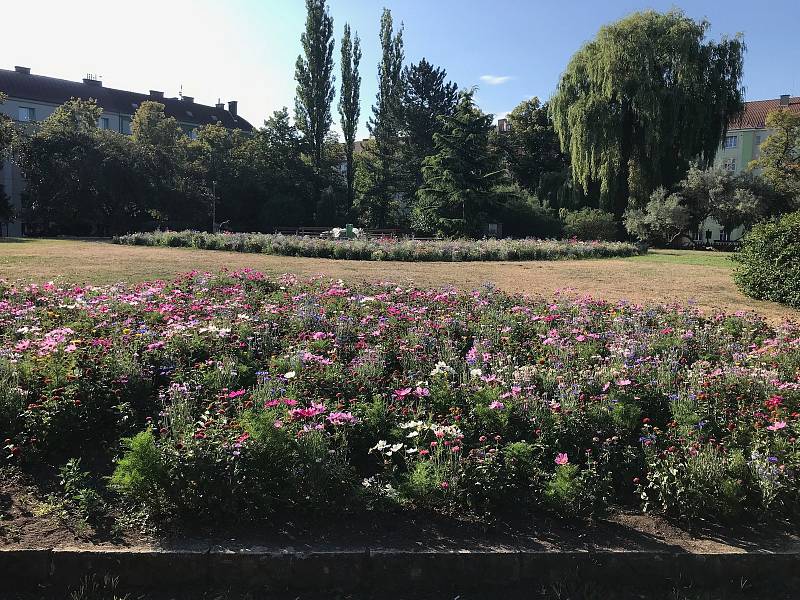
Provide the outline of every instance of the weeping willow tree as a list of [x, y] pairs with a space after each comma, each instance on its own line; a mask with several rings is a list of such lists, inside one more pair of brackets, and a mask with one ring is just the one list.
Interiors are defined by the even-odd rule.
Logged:
[[741, 113], [743, 106], [742, 70], [745, 45], [740, 35], [715, 41], [706, 40], [708, 21], [694, 21], [678, 10], [665, 13], [652, 11], [638, 12], [601, 29], [594, 40], [583, 46], [572, 58], [561, 78], [550, 104], [555, 127], [563, 151], [569, 152], [574, 179], [599, 206], [621, 217], [630, 201], [635, 204], [646, 201], [652, 191], [660, 186], [669, 188], [681, 179], [692, 161], [703, 167], [710, 165], [730, 119]]

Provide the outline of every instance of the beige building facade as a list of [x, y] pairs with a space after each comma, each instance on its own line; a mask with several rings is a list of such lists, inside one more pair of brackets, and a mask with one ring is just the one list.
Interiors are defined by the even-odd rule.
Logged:
[[[54, 112], [57, 107], [72, 98], [94, 99], [103, 110], [98, 122], [98, 128], [130, 135], [133, 116], [143, 101], [156, 101], [164, 104], [167, 116], [174, 117], [191, 138], [199, 127], [211, 124], [221, 124], [227, 127], [250, 131], [254, 128], [248, 121], [238, 115], [238, 102], [230, 101], [226, 107], [222, 102], [212, 106], [195, 103], [191, 96], [166, 97], [162, 91], [152, 90], [146, 94], [104, 87], [102, 81], [89, 75], [79, 82], [32, 74], [30, 68], [17, 66], [12, 70], [0, 69], [0, 90], [9, 97], [0, 107], [0, 113], [9, 116], [17, 125], [35, 127], [35, 123], [44, 120]], [[25, 222], [21, 216], [25, 183], [20, 171], [11, 160], [0, 161], [0, 188], [8, 197], [17, 216], [11, 223], [0, 223], [0, 236], [19, 237], [25, 235]]]

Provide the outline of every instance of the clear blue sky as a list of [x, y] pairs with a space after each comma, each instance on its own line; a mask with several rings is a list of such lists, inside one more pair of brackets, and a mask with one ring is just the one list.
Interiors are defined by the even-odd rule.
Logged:
[[[0, 36], [0, 68], [10, 68], [17, 64], [32, 67], [33, 72], [78, 80], [87, 72], [102, 75], [106, 86], [143, 91], [158, 89], [175, 96], [180, 88], [203, 103], [238, 99], [240, 112], [258, 126], [273, 110], [294, 104], [294, 66], [305, 15], [304, 0], [139, 0], [133, 4], [116, 0], [40, 0], [33, 14], [25, 2], [10, 2], [3, 9], [3, 32]], [[549, 97], [571, 55], [603, 25], [636, 10], [682, 8], [691, 18], [706, 18], [712, 23], [711, 37], [742, 32], [748, 47], [745, 62], [745, 83], [748, 99], [772, 98], [784, 93], [800, 95], [800, 0], [671, 1], [597, 0], [329, 0], [338, 44], [345, 21], [361, 35], [364, 57], [362, 63], [362, 118], [365, 122], [375, 95], [379, 16], [383, 5], [391, 9], [397, 23], [404, 21], [407, 62], [423, 58], [446, 68], [452, 80], [464, 87], [478, 86], [477, 99], [482, 109], [500, 116], [530, 96]], [[32, 13], [38, 21], [34, 27], [30, 21]]]

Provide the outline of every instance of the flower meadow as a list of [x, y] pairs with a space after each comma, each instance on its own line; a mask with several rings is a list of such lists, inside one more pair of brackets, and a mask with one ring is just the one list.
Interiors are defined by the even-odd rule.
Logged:
[[184, 247], [289, 256], [355, 260], [424, 262], [437, 261], [453, 262], [518, 260], [523, 261], [627, 257], [638, 255], [645, 251], [630, 242], [526, 239], [490, 239], [420, 240], [388, 237], [357, 240], [338, 240], [315, 237], [277, 234], [245, 233], [210, 233], [194, 231], [155, 231], [114, 237], [117, 244], [171, 247]]
[[566, 517], [587, 517], [620, 507], [634, 507], [678, 518], [722, 521], [797, 518], [800, 506], [800, 328], [790, 323], [775, 327], [752, 315], [703, 315], [689, 307], [648, 307], [558, 296], [550, 300], [508, 295], [487, 287], [473, 291], [415, 289], [391, 284], [349, 286], [341, 281], [274, 278], [248, 270], [213, 274], [190, 273], [173, 280], [93, 288], [0, 282], [0, 435], [4, 468], [34, 474], [57, 468], [71, 502], [87, 511], [103, 505], [131, 507], [156, 520], [214, 518], [215, 522], [260, 520], [281, 511], [424, 510], [474, 518], [547, 512]]

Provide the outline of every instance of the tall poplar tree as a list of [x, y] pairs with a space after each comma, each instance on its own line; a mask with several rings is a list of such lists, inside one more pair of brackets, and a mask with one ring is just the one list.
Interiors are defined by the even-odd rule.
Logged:
[[403, 26], [395, 33], [390, 9], [384, 9], [381, 19], [380, 34], [382, 56], [378, 68], [379, 85], [375, 103], [372, 108], [373, 115], [368, 122], [368, 127], [375, 140], [368, 146], [363, 159], [360, 163], [361, 171], [358, 178], [359, 195], [358, 206], [363, 222], [378, 227], [402, 224], [404, 208], [399, 194], [402, 188], [402, 158], [400, 154], [400, 134], [402, 122], [402, 68], [404, 57]]
[[599, 200], [601, 207], [612, 211], [619, 217], [624, 213], [630, 197], [636, 203], [646, 202], [651, 192], [659, 186], [670, 188], [684, 176], [690, 163], [695, 161], [702, 167], [711, 164], [729, 121], [743, 109], [742, 69], [745, 46], [741, 37], [723, 38], [718, 42], [705, 40], [710, 23], [690, 19], [677, 9], [666, 13], [652, 11], [638, 12], [600, 29], [595, 39], [584, 45], [571, 59], [550, 102], [554, 124], [563, 150], [570, 155], [574, 179], [585, 191]]
[[347, 210], [351, 209], [353, 205], [354, 193], [354, 146], [360, 114], [360, 91], [361, 79], [359, 71], [360, 60], [362, 56], [359, 37], [357, 33], [351, 38], [351, 29], [349, 24], [345, 24], [341, 47], [341, 89], [339, 103], [339, 110], [344, 138], [346, 167], [347, 199]]
[[[334, 94], [333, 54], [334, 50], [333, 29], [333, 20], [328, 11], [325, 0], [306, 0], [307, 16], [305, 30], [301, 37], [303, 53], [297, 57], [295, 76], [297, 82], [295, 106], [295, 121], [298, 129], [302, 134], [316, 176], [314, 206], [319, 202], [322, 189], [322, 180], [325, 176], [325, 154], [326, 138], [332, 123], [331, 106]], [[306, 219], [310, 218], [313, 208], [308, 209]]]

